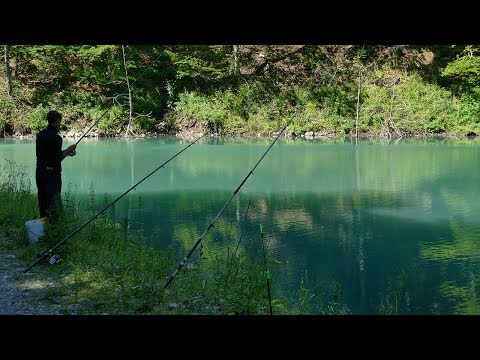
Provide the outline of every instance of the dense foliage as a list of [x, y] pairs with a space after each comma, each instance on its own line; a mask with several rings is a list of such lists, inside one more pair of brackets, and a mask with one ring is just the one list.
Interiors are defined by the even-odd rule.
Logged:
[[[360, 133], [381, 137], [392, 137], [446, 133], [480, 132], [480, 46], [421, 46], [299, 45], [291, 46], [235, 45], [191, 45], [133, 46], [107, 45], [89, 46], [41, 46], [5, 45], [0, 71], [0, 136], [35, 134], [45, 125], [45, 113], [53, 107], [64, 114], [64, 129], [80, 132], [101, 116], [106, 109], [112, 107], [99, 122], [97, 132], [106, 136], [124, 135], [130, 122], [132, 134], [174, 132], [196, 121], [206, 125], [210, 131], [222, 134], [248, 134], [275, 131], [290, 117], [299, 104], [304, 104], [288, 131], [302, 133], [311, 131], [334, 136], [351, 136], [355, 134], [358, 100], [358, 128]], [[131, 103], [127, 89], [127, 75], [131, 89]], [[141, 79], [133, 82], [145, 71]]]

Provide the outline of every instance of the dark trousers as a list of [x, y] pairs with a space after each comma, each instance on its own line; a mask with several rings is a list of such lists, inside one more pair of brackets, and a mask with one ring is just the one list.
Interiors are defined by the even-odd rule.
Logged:
[[61, 173], [54, 170], [46, 170], [45, 168], [37, 167], [36, 170], [36, 181], [38, 192], [38, 200], [41, 218], [47, 217], [50, 220], [57, 220], [62, 209], [61, 192], [62, 181], [61, 180]]

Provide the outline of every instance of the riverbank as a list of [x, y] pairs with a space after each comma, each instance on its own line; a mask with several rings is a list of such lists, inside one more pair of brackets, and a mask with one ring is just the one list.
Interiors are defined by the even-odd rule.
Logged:
[[[132, 138], [141, 139], [168, 136], [175, 136], [181, 139], [194, 139], [206, 133], [213, 137], [224, 136], [242, 138], [272, 138], [278, 135], [279, 130], [265, 131], [246, 131], [241, 130], [237, 131], [216, 131], [208, 121], [185, 120], [173, 127], [169, 127], [163, 126], [161, 122], [155, 132], [143, 133], [130, 135], [126, 138], [124, 133], [113, 135], [106, 135], [94, 130], [90, 131], [85, 137], [94, 139], [105, 138], [115, 138], [119, 139]], [[387, 134], [376, 131], [363, 131], [358, 133], [358, 140], [386, 140], [395, 141], [403, 139], [454, 139], [477, 138], [479, 134], [472, 132], [448, 132], [436, 133], [432, 132], [412, 133], [404, 135]], [[324, 141], [344, 139], [355, 141], [356, 137], [355, 132], [346, 134], [341, 132], [329, 131], [325, 130], [321, 131], [305, 131], [297, 132], [288, 128], [281, 137], [295, 139], [317, 140]], [[76, 140], [80, 138], [90, 127], [85, 127], [84, 129], [75, 131], [71, 130], [61, 130], [59, 134], [64, 138]], [[35, 139], [36, 134], [5, 134], [0, 134], [0, 138], [25, 139]]]
[[55, 315], [63, 313], [70, 314], [75, 314], [77, 307], [73, 304], [68, 308], [62, 309], [61, 305], [53, 303], [45, 299], [41, 290], [55, 285], [52, 278], [42, 279], [32, 273], [25, 276], [21, 271], [23, 267], [15, 255], [6, 253], [0, 253], [0, 315]]

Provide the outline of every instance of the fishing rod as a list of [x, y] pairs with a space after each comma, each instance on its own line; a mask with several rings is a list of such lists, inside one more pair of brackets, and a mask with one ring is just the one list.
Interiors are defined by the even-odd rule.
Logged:
[[[192, 249], [189, 251], [185, 257], [179, 264], [173, 273], [169, 278], [163, 288], [165, 290], [174, 279], [177, 274], [188, 260], [196, 248], [201, 242], [206, 235], [231, 201], [247, 180], [275, 143], [288, 126], [294, 120], [295, 116], [298, 112], [298, 110], [302, 108], [307, 100], [311, 96], [307, 95], [301, 102], [298, 107], [295, 111], [292, 117], [282, 129], [261, 157], [248, 174], [243, 180], [216, 216], [210, 224], [205, 230], [194, 245]], [[317, 84], [310, 93], [314, 93], [320, 84]]]
[[[103, 117], [114, 105], [114, 102], [111, 103], [113, 104], [109, 106], [103, 113], [92, 125], [80, 138], [75, 144], [76, 146], [91, 130]], [[153, 65], [163, 54], [161, 53], [141, 74], [130, 84], [130, 88], [131, 87], [150, 69]], [[123, 95], [128, 91], [128, 87], [126, 88], [124, 92], [121, 93], [114, 97], [117, 98]], [[74, 154], [69, 156], [72, 156], [76, 153], [72, 153]]]
[[24, 273], [28, 272], [31, 268], [37, 264], [42, 260], [53, 253], [53, 251], [63, 244], [73, 236], [84, 228], [95, 219], [102, 214], [119, 200], [139, 185], [145, 180], [157, 171], [162, 168], [168, 163], [202, 138], [208, 133], [203, 134], [194, 141], [171, 157], [150, 173], [126, 191], [111, 203], [108, 205], [95, 215], [93, 216], [86, 222], [71, 233], [53, 247], [50, 249], [42, 253], [41, 257], [40, 257], [28, 267], [22, 272]]
[[181, 262], [167, 281], [163, 288], [166, 289], [173, 280], [178, 272], [188, 260], [196, 248], [200, 243], [229, 204], [234, 197], [244, 184], [259, 164], [267, 154], [272, 147], [291, 122], [292, 122], [297, 111], [296, 111], [294, 115], [277, 135], [274, 140], [270, 145], [265, 152], [243, 180], [213, 220], [203, 233], [199, 238], [192, 248]]
[[260, 224], [260, 230], [262, 242], [263, 252], [264, 265], [265, 269], [265, 274], [267, 285], [268, 298], [269, 302], [270, 311], [270, 315], [273, 315], [271, 300], [270, 284], [269, 280], [271, 276], [270, 272], [268, 270], [266, 256], [265, 244], [263, 230], [263, 226], [264, 225]]

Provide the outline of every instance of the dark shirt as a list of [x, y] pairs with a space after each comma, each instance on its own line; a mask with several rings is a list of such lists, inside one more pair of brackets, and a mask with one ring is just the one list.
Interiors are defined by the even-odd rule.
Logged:
[[37, 134], [36, 141], [36, 149], [37, 167], [53, 167], [55, 172], [61, 172], [62, 148], [63, 139], [58, 133], [57, 129], [49, 125], [46, 129], [42, 130]]

